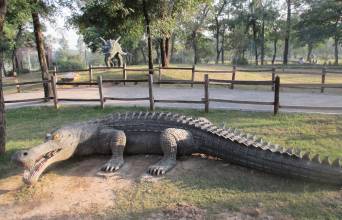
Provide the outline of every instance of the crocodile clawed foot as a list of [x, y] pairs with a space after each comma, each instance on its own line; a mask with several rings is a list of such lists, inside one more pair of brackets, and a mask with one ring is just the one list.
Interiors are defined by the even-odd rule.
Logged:
[[110, 160], [101, 167], [101, 171], [106, 172], [114, 172], [121, 168], [122, 164], [123, 166], [124, 161], [121, 159], [112, 159]]
[[176, 162], [172, 160], [163, 160], [165, 161], [160, 161], [157, 163], [153, 165], [149, 166], [149, 167], [147, 171], [150, 175], [158, 176], [163, 175], [170, 170], [176, 165]]

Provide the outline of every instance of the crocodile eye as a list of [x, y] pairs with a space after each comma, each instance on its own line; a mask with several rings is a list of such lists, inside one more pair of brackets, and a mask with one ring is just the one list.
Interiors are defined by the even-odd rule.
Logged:
[[59, 140], [60, 139], [60, 135], [57, 133], [52, 135], [52, 140]]

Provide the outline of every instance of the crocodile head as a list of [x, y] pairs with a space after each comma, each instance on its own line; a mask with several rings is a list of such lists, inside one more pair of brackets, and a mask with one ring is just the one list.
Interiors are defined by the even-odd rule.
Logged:
[[44, 171], [48, 167], [52, 164], [61, 161], [65, 160], [71, 157], [75, 151], [77, 146], [77, 133], [74, 129], [70, 128], [62, 128], [57, 130], [52, 133], [47, 135], [44, 143], [30, 149], [26, 150], [22, 150], [15, 153], [12, 157], [13, 161], [20, 166], [24, 167], [23, 181], [27, 184], [31, 185], [38, 181], [39, 177]]

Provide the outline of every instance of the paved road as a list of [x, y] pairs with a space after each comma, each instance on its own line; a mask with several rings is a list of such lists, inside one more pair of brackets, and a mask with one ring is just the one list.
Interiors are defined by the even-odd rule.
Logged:
[[[342, 107], [342, 95], [313, 93], [308, 93], [280, 92], [280, 101], [281, 105], [309, 106]], [[249, 91], [236, 89], [232, 90], [225, 88], [210, 88], [210, 97], [220, 99], [242, 100], [251, 101], [267, 101], [272, 102], [274, 98], [274, 93], [270, 91]], [[203, 88], [181, 88], [155, 87], [154, 92], [156, 99], [173, 99], [196, 100], [201, 100], [204, 96], [204, 92]], [[122, 97], [148, 97], [148, 88], [141, 86], [116, 86], [104, 88], [104, 92], [105, 96]], [[80, 98], [97, 99], [99, 95], [97, 87], [77, 87], [79, 88], [62, 89], [58, 89], [58, 94], [59, 98]], [[273, 111], [273, 106], [253, 105], [248, 105], [224, 103], [218, 103], [210, 102], [210, 108], [215, 109], [232, 109], [241, 110], [264, 111]], [[5, 95], [5, 100], [10, 100], [36, 98], [43, 97], [43, 91]], [[130, 106], [149, 106], [148, 101], [127, 102], [125, 101], [107, 101], [105, 105]], [[191, 104], [157, 103], [156, 106], [159, 107], [195, 108], [200, 109], [204, 108], [203, 104]], [[319, 110], [295, 109], [282, 109], [279, 111], [288, 112], [306, 112], [329, 113], [335, 113], [342, 114], [342, 110], [327, 111]], [[50, 105], [52, 104], [32, 103], [17, 103], [15, 104], [6, 104], [7, 108], [13, 108], [25, 106], [40, 105]], [[61, 105], [99, 105], [99, 103], [67, 102], [62, 102]]]

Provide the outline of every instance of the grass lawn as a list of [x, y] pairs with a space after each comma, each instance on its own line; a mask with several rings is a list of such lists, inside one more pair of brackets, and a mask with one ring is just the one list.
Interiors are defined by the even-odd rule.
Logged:
[[[248, 208], [262, 207], [267, 213], [278, 213], [282, 216], [297, 219], [342, 219], [342, 193], [338, 188], [276, 177], [229, 165], [229, 176], [218, 176], [216, 172], [207, 171], [203, 174], [189, 170], [184, 175], [165, 179], [157, 182], [138, 182], [129, 190], [118, 191], [116, 195], [116, 206], [105, 214], [120, 217], [137, 217], [146, 215], [153, 210], [158, 210], [173, 204], [183, 202], [195, 205], [207, 210], [207, 216], [222, 212], [222, 210], [239, 211], [241, 207]], [[334, 115], [304, 114], [286, 114], [282, 113], [275, 117], [270, 113], [256, 113], [237, 111], [229, 111], [213, 110], [208, 115], [199, 110], [159, 109], [165, 111], [172, 111], [194, 116], [203, 116], [218, 124], [226, 123], [227, 126], [235, 127], [264, 138], [270, 141], [281, 145], [294, 147], [320, 154], [324, 156], [329, 154], [333, 158], [342, 157], [342, 116]], [[7, 154], [0, 156], [0, 178], [5, 178], [16, 174], [21, 171], [9, 162], [10, 157], [16, 150], [34, 146], [42, 142], [46, 132], [71, 122], [85, 120], [118, 111], [147, 111], [143, 108], [108, 107], [104, 110], [94, 107], [65, 107], [58, 111], [47, 107], [27, 108], [7, 110]], [[77, 160], [66, 164], [65, 170], [78, 165]], [[47, 175], [57, 175], [65, 171], [56, 171], [52, 169]], [[21, 193], [34, 191], [34, 186], [21, 191]], [[213, 161], [217, 166], [221, 166], [223, 162]]]

